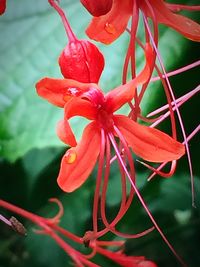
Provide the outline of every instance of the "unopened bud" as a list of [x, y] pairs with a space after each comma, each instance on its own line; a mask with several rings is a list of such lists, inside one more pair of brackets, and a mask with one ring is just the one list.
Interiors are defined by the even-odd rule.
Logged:
[[104, 67], [104, 58], [102, 54], [96, 46], [90, 42], [86, 40], [80, 40], [76, 39], [76, 40], [70, 42], [64, 49], [61, 54], [59, 58], [59, 62], [60, 68], [62, 73], [65, 78], [73, 79], [78, 81], [88, 83], [86, 82], [98, 83], [100, 77]]
[[80, 1], [83, 5], [88, 11], [91, 14], [96, 17], [104, 15], [108, 13], [111, 9], [113, 2], [113, 0], [81, 0]]
[[59, 58], [59, 63], [61, 71], [64, 77], [68, 79], [73, 79], [80, 82], [91, 83], [98, 83], [100, 77], [104, 67], [104, 58], [102, 54], [96, 46], [90, 42], [86, 40], [78, 40], [73, 32], [65, 14], [63, 10], [59, 7], [58, 1], [54, 0], [49, 0], [50, 5], [57, 11], [61, 18], [67, 34], [69, 40], [69, 44], [65, 47], [61, 54]]

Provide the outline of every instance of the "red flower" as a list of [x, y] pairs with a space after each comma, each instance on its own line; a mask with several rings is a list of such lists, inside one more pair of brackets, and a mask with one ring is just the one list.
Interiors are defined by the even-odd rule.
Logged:
[[101, 16], [109, 12], [112, 6], [113, 0], [97, 0], [99, 1], [93, 0], [80, 0], [80, 1], [87, 10], [94, 16]]
[[6, 0], [0, 0], [0, 15], [1, 15], [5, 12], [6, 8]]
[[[123, 136], [128, 146], [130, 146], [135, 154], [147, 161], [156, 162], [162, 162], [175, 160], [181, 157], [185, 152], [184, 146], [166, 134], [156, 129], [141, 125], [127, 117], [123, 115], [116, 115], [113, 113], [125, 104], [133, 99], [136, 86], [146, 82], [149, 77], [152, 55], [152, 50], [150, 45], [146, 45], [146, 65], [142, 71], [137, 77], [126, 84], [118, 87], [104, 95], [98, 86], [91, 83], [85, 84], [73, 80], [45, 78], [39, 81], [36, 85], [37, 92], [40, 96], [45, 98], [51, 103], [60, 107], [64, 107], [65, 111], [64, 119], [58, 124], [58, 134], [61, 140], [72, 147], [66, 153], [62, 159], [60, 171], [58, 178], [58, 184], [64, 191], [69, 192], [73, 191], [83, 184], [91, 172], [96, 162], [102, 146], [102, 136], [106, 136], [110, 140], [116, 136], [120, 138]], [[85, 129], [81, 140], [78, 144], [68, 122], [71, 117], [78, 116], [82, 116], [92, 121]]]
[[[200, 25], [192, 20], [181, 15], [173, 13], [170, 9], [170, 4], [165, 3], [163, 0], [149, 0], [148, 2], [144, 1], [132, 0], [113, 0], [113, 4], [111, 10], [106, 14], [102, 16], [93, 18], [86, 32], [90, 38], [107, 44], [111, 43], [119, 37], [125, 30], [128, 22], [131, 16], [135, 17], [134, 16], [133, 11], [133, 5], [135, 5], [137, 15], [140, 9], [145, 17], [150, 17], [153, 21], [155, 25], [158, 25], [159, 23], [164, 24], [172, 28], [177, 31], [183, 35], [187, 38], [196, 41], [200, 41]], [[195, 9], [198, 10], [199, 6]]]

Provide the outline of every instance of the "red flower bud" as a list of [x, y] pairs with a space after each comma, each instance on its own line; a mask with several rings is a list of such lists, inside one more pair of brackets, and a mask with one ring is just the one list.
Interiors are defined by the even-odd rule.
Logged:
[[100, 77], [104, 67], [104, 58], [102, 54], [96, 46], [90, 42], [86, 40], [79, 40], [70, 41], [64, 49], [61, 54], [59, 58], [59, 63], [61, 71], [64, 77], [87, 83], [91, 82], [94, 83], [98, 83]]
[[5, 12], [6, 8], [6, 0], [0, 0], [0, 15], [1, 15]]
[[69, 79], [73, 79], [80, 82], [91, 83], [98, 83], [100, 77], [104, 67], [104, 59], [103, 55], [95, 45], [90, 42], [86, 40], [78, 40], [73, 32], [65, 14], [63, 10], [59, 6], [57, 0], [49, 0], [50, 5], [58, 12], [61, 18], [67, 34], [69, 40], [69, 44], [65, 47], [61, 54], [59, 58], [59, 63], [61, 71], [64, 77]]
[[106, 14], [110, 11], [112, 6], [113, 0], [81, 0], [80, 1], [83, 5], [89, 12], [91, 14], [96, 17], [101, 16]]

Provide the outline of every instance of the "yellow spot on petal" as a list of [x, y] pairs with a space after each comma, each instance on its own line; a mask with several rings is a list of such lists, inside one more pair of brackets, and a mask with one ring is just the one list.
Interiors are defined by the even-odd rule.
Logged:
[[63, 98], [64, 101], [67, 102], [70, 100], [72, 96], [70, 95], [65, 95]]
[[67, 151], [65, 155], [65, 159], [66, 163], [70, 164], [74, 163], [77, 157], [77, 156], [76, 152], [70, 149], [70, 150]]
[[116, 28], [111, 24], [107, 22], [105, 25], [105, 29], [107, 32], [107, 33], [111, 34], [115, 34], [116, 32]]

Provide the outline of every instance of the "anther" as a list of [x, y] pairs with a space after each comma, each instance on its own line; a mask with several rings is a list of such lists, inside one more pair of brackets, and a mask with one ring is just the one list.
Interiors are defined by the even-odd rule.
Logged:
[[9, 220], [11, 224], [11, 226], [13, 229], [15, 231], [19, 234], [25, 236], [27, 235], [27, 233], [26, 229], [21, 222], [19, 222], [13, 215]]

